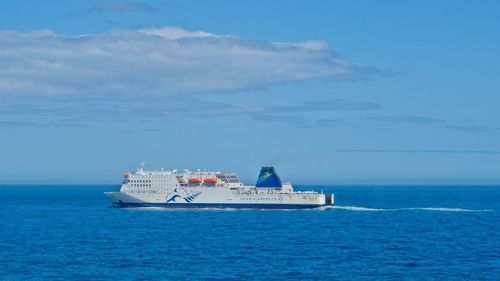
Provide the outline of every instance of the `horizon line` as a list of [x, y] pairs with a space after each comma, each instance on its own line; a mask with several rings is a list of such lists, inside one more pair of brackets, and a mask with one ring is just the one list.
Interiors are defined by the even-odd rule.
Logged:
[[[500, 180], [496, 181], [488, 182], [466, 182], [462, 183], [454, 182], [398, 182], [391, 181], [385, 182], [379, 182], [375, 181], [371, 182], [367, 181], [358, 182], [352, 181], [346, 181], [326, 183], [293, 183], [294, 186], [311, 186], [315, 185], [317, 186], [340, 185], [344, 186], [349, 185], [355, 186], [364, 185], [374, 185], [378, 186], [382, 185], [389, 186], [399, 185], [412, 186], [448, 186], [452, 185], [459, 186], [471, 186], [478, 185], [485, 186], [485, 185], [492, 186], [500, 186]], [[103, 182], [91, 183], [80, 182], [68, 183], [56, 183], [52, 182], [40, 183], [4, 183], [0, 182], [0, 186], [49, 186], [47, 185], [56, 186], [87, 186], [91, 185], [100, 186], [113, 186], [111, 185], [120, 186], [122, 183], [107, 183]]]
[[335, 152], [356, 153], [360, 153], [364, 152], [369, 153], [427, 153], [448, 154], [500, 154], [500, 150], [450, 150], [442, 149], [444, 150], [421, 149], [336, 149], [334, 148], [329, 150]]

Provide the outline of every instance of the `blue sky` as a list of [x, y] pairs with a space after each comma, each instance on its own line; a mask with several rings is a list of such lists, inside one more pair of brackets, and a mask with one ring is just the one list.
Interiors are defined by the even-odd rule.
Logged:
[[495, 1], [242, 1], [11, 1], [0, 3], [0, 156], [0, 183], [117, 183], [123, 170], [133, 170], [140, 160], [153, 168], [200, 168], [235, 171], [247, 182], [255, 181], [260, 165], [274, 165], [285, 179], [300, 183], [500, 183], [500, 83], [500, 4]]

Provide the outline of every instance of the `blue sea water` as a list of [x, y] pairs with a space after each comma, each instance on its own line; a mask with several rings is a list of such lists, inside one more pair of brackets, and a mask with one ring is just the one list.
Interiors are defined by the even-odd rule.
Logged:
[[117, 190], [117, 186], [5, 186], [0, 186], [0, 280], [500, 280], [500, 186], [342, 186], [298, 187], [303, 190], [314, 189], [335, 193], [336, 207], [311, 210], [200, 210], [124, 209], [111, 207], [102, 192]]

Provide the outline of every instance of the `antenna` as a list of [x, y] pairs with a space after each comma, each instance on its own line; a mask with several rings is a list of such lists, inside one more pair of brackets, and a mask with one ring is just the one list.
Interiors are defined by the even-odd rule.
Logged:
[[143, 170], [145, 163], [146, 162], [140, 162], [139, 165], [141, 172]]

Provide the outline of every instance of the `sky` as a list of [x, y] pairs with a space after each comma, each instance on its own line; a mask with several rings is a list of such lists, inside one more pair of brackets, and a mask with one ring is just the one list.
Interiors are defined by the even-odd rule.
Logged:
[[150, 168], [235, 171], [246, 183], [254, 183], [261, 165], [273, 165], [284, 180], [304, 184], [500, 184], [500, 2], [494, 1], [112, 1], [19, 1], [0, 2], [0, 183], [119, 183], [122, 171], [133, 171], [141, 160]]

